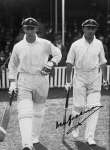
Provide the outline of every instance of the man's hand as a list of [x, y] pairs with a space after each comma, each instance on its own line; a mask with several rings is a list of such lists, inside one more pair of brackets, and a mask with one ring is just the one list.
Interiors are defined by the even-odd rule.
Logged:
[[41, 71], [41, 74], [44, 75], [49, 75], [52, 70], [54, 66], [54, 63], [52, 61], [48, 61], [47, 64], [46, 63]]
[[109, 89], [109, 85], [107, 80], [104, 80], [103, 83], [103, 87], [106, 91], [107, 90]]
[[65, 85], [65, 88], [68, 92], [69, 88], [70, 90], [72, 86], [71, 82], [68, 83], [68, 81]]
[[15, 81], [11, 81], [10, 84], [9, 90], [9, 94], [12, 95], [13, 91], [16, 95], [17, 93], [17, 89], [16, 82]]

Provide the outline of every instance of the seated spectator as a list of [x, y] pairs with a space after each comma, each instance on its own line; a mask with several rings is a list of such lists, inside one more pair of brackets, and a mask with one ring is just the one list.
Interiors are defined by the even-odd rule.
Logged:
[[5, 57], [7, 58], [9, 56], [10, 48], [10, 42], [6, 42], [6, 44], [4, 48]]
[[1, 51], [0, 52], [0, 67], [4, 64], [5, 60], [5, 54], [3, 50]]
[[20, 30], [15, 40], [15, 44], [16, 43], [22, 40], [24, 36], [24, 32], [21, 30]]
[[61, 49], [62, 47], [62, 40], [60, 35], [58, 35], [55, 39], [54, 43], [57, 47]]
[[59, 64], [61, 66], [65, 66], [66, 65], [65, 61], [66, 62], [67, 51], [66, 48], [66, 44], [65, 42], [65, 47], [62, 43], [62, 38], [61, 34], [58, 34], [55, 38], [54, 44], [61, 50], [62, 54], [62, 58]]

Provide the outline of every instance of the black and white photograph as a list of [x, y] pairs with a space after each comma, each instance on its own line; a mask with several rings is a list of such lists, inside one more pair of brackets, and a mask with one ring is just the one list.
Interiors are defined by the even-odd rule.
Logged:
[[110, 150], [110, 0], [0, 0], [0, 150]]

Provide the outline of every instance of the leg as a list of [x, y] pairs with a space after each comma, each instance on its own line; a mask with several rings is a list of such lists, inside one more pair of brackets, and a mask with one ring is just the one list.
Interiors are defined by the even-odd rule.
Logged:
[[[101, 106], [101, 101], [100, 103], [101, 95], [100, 91], [101, 89], [101, 78], [100, 73], [95, 80], [95, 81], [88, 85], [87, 98], [87, 108], [91, 109], [89, 108], [96, 106]], [[98, 119], [99, 114], [99, 110], [97, 111], [90, 116], [87, 121], [85, 133], [85, 139], [89, 142], [87, 143], [94, 144], [95, 144], [94, 137], [95, 132]]]
[[40, 143], [39, 140], [40, 135], [41, 131], [44, 118], [45, 110], [45, 104], [40, 104], [34, 103], [34, 109], [33, 124], [33, 130], [32, 139], [33, 145], [35, 149], [36, 150], [47, 150], [47, 148]]
[[45, 111], [45, 103], [41, 104], [34, 103], [34, 108], [33, 123], [33, 127], [32, 142], [34, 143], [38, 143], [39, 141], [40, 134], [41, 130], [41, 127], [43, 122]]
[[[99, 114], [99, 110], [97, 111], [90, 116], [87, 120], [85, 134], [85, 138], [88, 142], [90, 144], [95, 144], [94, 137], [97, 123]], [[100, 92], [93, 92], [95, 93], [90, 93], [87, 97], [87, 108], [89, 109], [94, 106], [101, 106], [100, 102], [100, 98], [101, 98]]]
[[[33, 123], [33, 128], [32, 141], [35, 149], [37, 150], [41, 149], [39, 150], [46, 150], [46, 149], [39, 141], [40, 133], [42, 128], [41, 128], [43, 123], [45, 112], [45, 103], [47, 98], [49, 86], [48, 80], [46, 79], [44, 78], [46, 77], [40, 77], [39, 80], [36, 81], [37, 84], [39, 82], [39, 86], [37, 85], [35, 87], [35, 91], [34, 89], [32, 94], [33, 96], [34, 108]], [[40, 82], [38, 81], [40, 80]]]
[[18, 116], [20, 131], [22, 140], [22, 144], [23, 148], [27, 147], [31, 149], [32, 149], [33, 145], [32, 144], [32, 124], [33, 110], [33, 106], [32, 95], [30, 91], [27, 91], [23, 89], [19, 89], [18, 94], [18, 100], [17, 104]]
[[[77, 80], [77, 79], [74, 80], [73, 89], [73, 105], [72, 112], [72, 116], [76, 116], [77, 115], [84, 109], [86, 101], [86, 89], [84, 85], [84, 83], [81, 83], [83, 82]], [[76, 129], [72, 131], [72, 133], [73, 137], [77, 137], [79, 132], [79, 128], [76, 128]], [[77, 117], [79, 118], [73, 120], [73, 125], [75, 126], [81, 118]]]

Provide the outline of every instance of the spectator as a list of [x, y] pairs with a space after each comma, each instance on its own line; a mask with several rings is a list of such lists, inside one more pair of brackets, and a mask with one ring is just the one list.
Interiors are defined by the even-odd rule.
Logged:
[[3, 50], [1, 51], [0, 52], [0, 66], [2, 66], [5, 61], [5, 54]]
[[66, 43], [64, 46], [62, 43], [62, 39], [61, 34], [60, 34], [56, 36], [55, 39], [54, 44], [61, 50], [62, 54], [62, 58], [59, 64], [61, 66], [65, 66], [66, 65], [65, 61], [66, 62], [67, 51], [66, 50]]

